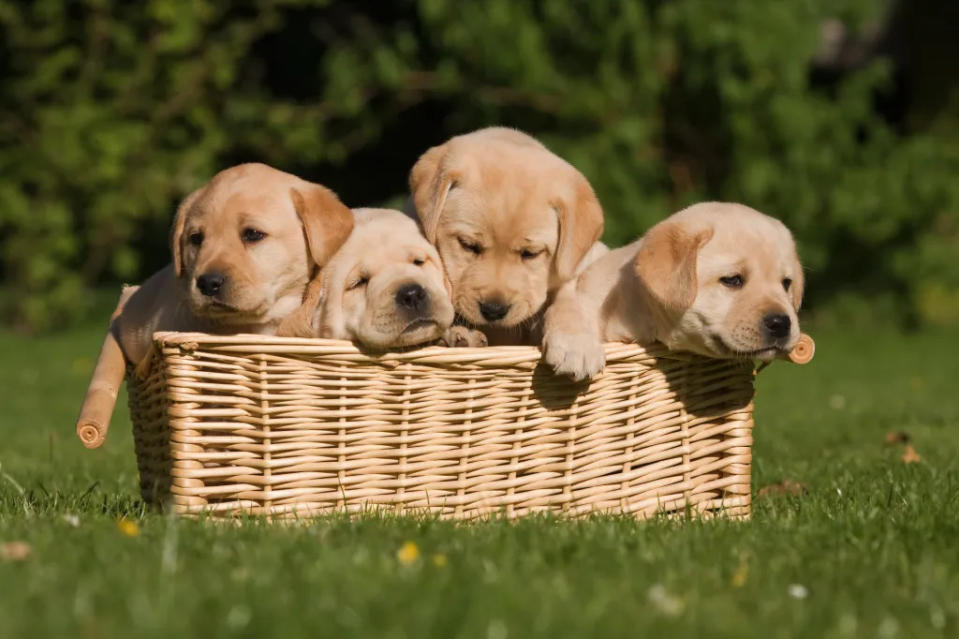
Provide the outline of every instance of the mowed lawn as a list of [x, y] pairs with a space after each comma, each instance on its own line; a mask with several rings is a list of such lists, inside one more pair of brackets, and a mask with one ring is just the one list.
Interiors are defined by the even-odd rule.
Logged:
[[[959, 338], [944, 332], [913, 335], [817, 332], [817, 358], [804, 368], [779, 362], [759, 374], [753, 490], [788, 479], [805, 485], [802, 494], [768, 494], [756, 500], [752, 521], [634, 521], [617, 518], [565, 521], [546, 518], [466, 524], [411, 519], [330, 517], [288, 527], [247, 520], [239, 524], [178, 520], [141, 508], [129, 424], [122, 401], [105, 447], [85, 451], [73, 434], [73, 423], [103, 332], [99, 325], [34, 340], [0, 332], [0, 545], [0, 637], [323, 637], [568, 637], [573, 636], [690, 637], [959, 637]], [[907, 432], [920, 461], [903, 462], [904, 443], [885, 444], [888, 432]]]

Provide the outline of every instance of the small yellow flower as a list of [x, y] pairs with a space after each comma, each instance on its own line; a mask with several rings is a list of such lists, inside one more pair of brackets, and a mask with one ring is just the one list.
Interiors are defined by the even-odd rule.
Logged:
[[738, 566], [732, 577], [731, 582], [732, 588], [741, 588], [746, 582], [748, 578], [749, 568], [748, 562], [743, 558], [741, 558]]
[[442, 553], [437, 553], [432, 556], [432, 560], [435, 566], [441, 568], [445, 567], [448, 563], [448, 559], [446, 555]]
[[411, 541], [407, 541], [397, 552], [397, 558], [402, 565], [409, 565], [417, 561], [420, 555], [420, 551], [417, 545]]
[[139, 536], [139, 527], [136, 522], [125, 518], [117, 519], [117, 529], [124, 535], [130, 537], [135, 537]]

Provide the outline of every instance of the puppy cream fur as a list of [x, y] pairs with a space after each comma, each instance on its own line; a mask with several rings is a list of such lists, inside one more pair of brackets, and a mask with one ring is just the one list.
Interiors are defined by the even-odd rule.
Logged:
[[382, 349], [418, 345], [442, 338], [453, 321], [453, 312], [439, 256], [434, 248], [421, 234], [415, 222], [401, 212], [387, 209], [354, 209], [355, 226], [349, 238], [323, 269], [308, 294], [303, 306], [309, 317], [297, 327], [286, 323], [281, 333], [351, 340], [367, 348]]
[[743, 205], [711, 202], [693, 205], [657, 224], [640, 240], [608, 253], [586, 268], [579, 277], [561, 289], [545, 317], [544, 360], [558, 372], [580, 379], [595, 376], [604, 366], [603, 341], [661, 342], [671, 349], [689, 351], [716, 358], [751, 358], [767, 360], [794, 347], [800, 335], [798, 315], [805, 281], [792, 236], [781, 222]]
[[584, 175], [533, 138], [521, 132], [504, 128], [490, 128], [459, 136], [424, 153], [411, 171], [410, 184], [415, 212], [429, 241], [437, 247], [452, 287], [453, 304], [458, 315], [469, 324], [485, 332], [492, 344], [524, 343], [532, 339], [526, 330], [544, 307], [551, 293], [572, 278], [603, 230], [603, 217], [600, 205]]
[[[220, 172], [206, 185], [191, 193], [178, 208], [172, 235], [173, 263], [150, 277], [126, 301], [110, 327], [128, 361], [136, 365], [148, 352], [154, 331], [171, 330], [222, 333], [273, 333], [282, 319], [300, 306], [308, 282], [318, 267], [325, 263], [349, 234], [352, 227], [352, 215], [331, 190], [261, 164], [244, 164]], [[216, 294], [203, 294], [199, 278], [205, 275], [219, 277]]]

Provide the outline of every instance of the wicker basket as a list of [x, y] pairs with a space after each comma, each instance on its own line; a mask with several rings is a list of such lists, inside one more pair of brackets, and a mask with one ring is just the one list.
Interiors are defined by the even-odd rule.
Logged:
[[511, 517], [544, 510], [572, 515], [602, 512], [640, 516], [691, 511], [741, 517], [749, 515], [752, 408], [754, 368], [752, 362], [716, 360], [623, 344], [607, 344], [607, 370], [588, 385], [552, 375], [540, 362], [540, 351], [530, 347], [455, 349], [436, 347], [384, 355], [365, 355], [348, 342], [253, 336], [216, 336], [192, 333], [157, 333], [155, 352], [141, 374], [127, 377], [142, 493], [147, 502], [169, 504], [177, 514], [198, 514], [292, 516], [383, 508], [404, 512], [430, 512], [448, 518], [475, 518], [499, 513]]

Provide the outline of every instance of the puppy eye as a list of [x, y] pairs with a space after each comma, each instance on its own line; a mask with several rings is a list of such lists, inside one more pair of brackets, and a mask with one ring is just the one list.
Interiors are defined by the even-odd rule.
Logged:
[[784, 278], [782, 281], [782, 285], [784, 289], [784, 290], [788, 292], [790, 288], [792, 283], [792, 279], [788, 278]]
[[528, 260], [533, 259], [537, 257], [543, 253], [543, 249], [523, 249], [520, 253], [521, 258], [524, 260]]
[[244, 243], [255, 243], [261, 241], [266, 235], [265, 233], [257, 229], [250, 227], [243, 229], [241, 234], [241, 238]]
[[367, 285], [369, 281], [369, 276], [362, 276], [351, 284], [346, 290], [355, 290], [363, 287]]
[[191, 245], [195, 246], [199, 246], [203, 243], [204, 236], [202, 232], [195, 232], [190, 234], [188, 239]]
[[464, 238], [460, 237], [458, 240], [463, 249], [477, 255], [481, 254], [483, 250], [480, 245]]
[[719, 279], [720, 283], [729, 288], [737, 289], [742, 288], [745, 282], [743, 276], [736, 273], [736, 275], [721, 277]]
[[421, 258], [416, 258], [412, 260], [412, 263], [416, 266], [422, 266], [425, 264], [425, 260]]

